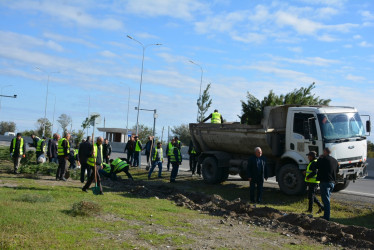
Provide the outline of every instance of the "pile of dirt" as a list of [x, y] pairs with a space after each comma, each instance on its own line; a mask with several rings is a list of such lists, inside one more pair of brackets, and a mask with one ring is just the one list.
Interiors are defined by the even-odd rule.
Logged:
[[110, 187], [116, 186], [116, 189], [120, 189], [128, 192], [135, 196], [144, 198], [155, 197], [174, 201], [176, 205], [216, 216], [222, 216], [224, 219], [220, 221], [224, 223], [229, 220], [236, 220], [268, 228], [275, 231], [281, 232], [286, 235], [304, 235], [316, 239], [322, 243], [338, 245], [353, 248], [367, 248], [374, 249], [374, 230], [363, 227], [342, 225], [334, 222], [327, 221], [321, 218], [312, 218], [304, 214], [285, 213], [276, 209], [268, 207], [263, 207], [259, 208], [239, 199], [231, 201], [224, 199], [218, 195], [207, 195], [200, 193], [181, 190], [171, 186], [152, 182], [138, 181], [132, 182], [127, 180], [123, 181], [120, 179], [115, 182], [108, 180], [103, 183], [105, 186]]

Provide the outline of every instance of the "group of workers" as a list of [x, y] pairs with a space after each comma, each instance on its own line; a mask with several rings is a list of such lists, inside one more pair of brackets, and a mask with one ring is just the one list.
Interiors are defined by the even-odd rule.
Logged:
[[[308, 213], [313, 213], [313, 203], [317, 204], [319, 208], [317, 214], [324, 211], [323, 219], [330, 220], [330, 200], [331, 192], [333, 191], [339, 167], [337, 160], [331, 156], [331, 152], [329, 148], [324, 148], [322, 155], [317, 159], [317, 154], [315, 151], [311, 151], [307, 154], [309, 161], [306, 171], [304, 173], [305, 177], [305, 181], [308, 187]], [[250, 201], [254, 203], [261, 203], [262, 199], [264, 179], [267, 180], [268, 176], [266, 165], [266, 159], [262, 154], [262, 149], [259, 147], [255, 147], [255, 155], [249, 156], [247, 167], [248, 179], [250, 183]], [[323, 206], [315, 195], [319, 184]]]

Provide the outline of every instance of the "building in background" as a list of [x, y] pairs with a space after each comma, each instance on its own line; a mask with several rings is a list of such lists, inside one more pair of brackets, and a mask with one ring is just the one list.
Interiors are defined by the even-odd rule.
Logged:
[[109, 142], [114, 142], [127, 143], [133, 132], [133, 131], [121, 128], [98, 128], [98, 131], [103, 132], [105, 132], [105, 136], [102, 137], [109, 139]]

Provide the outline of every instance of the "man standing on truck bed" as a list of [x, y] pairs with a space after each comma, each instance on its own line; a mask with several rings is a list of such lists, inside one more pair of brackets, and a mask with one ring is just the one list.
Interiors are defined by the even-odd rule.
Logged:
[[[250, 201], [254, 203], [256, 202], [260, 203], [262, 200], [264, 177], [266, 181], [268, 177], [266, 165], [266, 159], [262, 154], [262, 150], [260, 147], [256, 147], [255, 150], [255, 156], [251, 155], [248, 161], [247, 167], [248, 179], [250, 183]], [[255, 197], [256, 185], [257, 187], [257, 198], [255, 201]]]
[[211, 119], [211, 123], [223, 123], [223, 118], [221, 114], [220, 113], [219, 114], [217, 109], [215, 109], [213, 113], [212, 113], [206, 118], [201, 122], [205, 122], [209, 119]]
[[330, 221], [330, 200], [331, 192], [333, 191], [336, 179], [336, 175], [338, 171], [339, 167], [338, 163], [336, 159], [330, 156], [331, 152], [329, 148], [324, 148], [323, 155], [318, 158], [317, 165], [318, 172], [317, 175], [317, 180], [320, 181], [320, 186], [321, 198], [324, 205], [324, 214], [323, 218]]

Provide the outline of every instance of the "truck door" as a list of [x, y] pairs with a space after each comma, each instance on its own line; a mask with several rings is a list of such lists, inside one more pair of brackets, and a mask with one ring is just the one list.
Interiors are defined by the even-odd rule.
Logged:
[[318, 155], [322, 153], [322, 148], [318, 147], [319, 143], [317, 143], [321, 135], [317, 133], [316, 124], [317, 120], [313, 113], [295, 113], [294, 114], [290, 139], [288, 146], [290, 150], [298, 152], [307, 162], [306, 154], [310, 151], [316, 151]]

